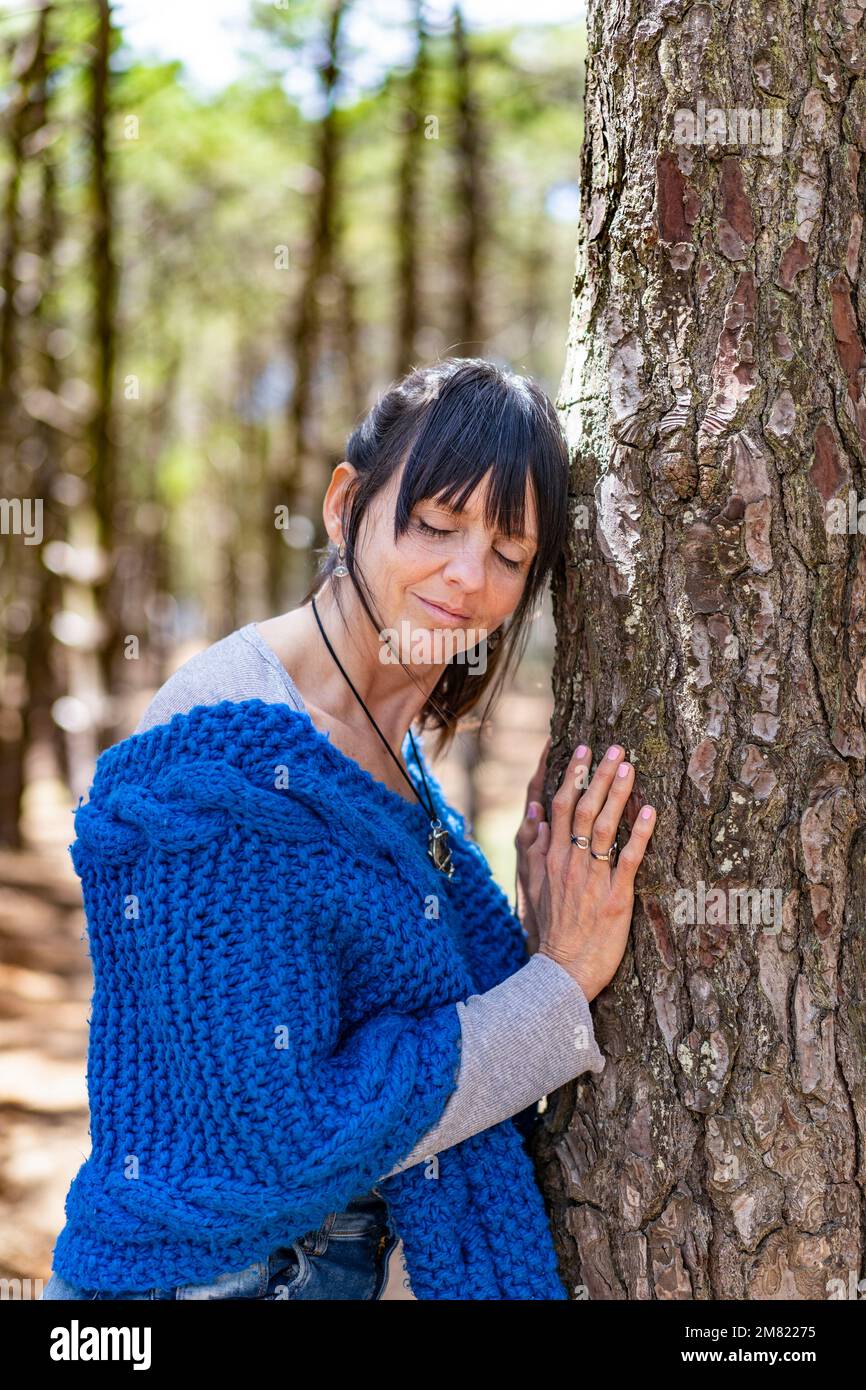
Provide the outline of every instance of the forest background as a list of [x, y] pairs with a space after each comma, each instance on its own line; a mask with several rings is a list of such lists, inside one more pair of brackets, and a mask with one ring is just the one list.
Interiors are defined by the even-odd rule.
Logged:
[[[527, 7], [482, 0], [456, 5], [299, 0], [283, 3], [60, 0], [56, 4], [0, 6], [0, 476], [5, 504], [0, 567], [0, 1098], [7, 1120], [0, 1150], [0, 1275], [47, 1277], [67, 1185], [88, 1148], [84, 1064], [91, 979], [79, 889], [68, 855], [74, 804], [87, 793], [97, 752], [128, 734], [158, 686], [189, 656], [241, 625], [294, 607], [313, 577], [322, 544], [321, 496], [353, 426], [395, 376], [446, 354], [481, 356], [535, 378], [555, 400], [563, 367], [575, 256], [585, 30], [580, 6], [550, 0]], [[469, 730], [435, 769], [448, 795], [466, 813], [499, 881], [514, 901], [514, 837], [551, 714], [552, 621], [546, 600], [519, 671], [482, 735]]]

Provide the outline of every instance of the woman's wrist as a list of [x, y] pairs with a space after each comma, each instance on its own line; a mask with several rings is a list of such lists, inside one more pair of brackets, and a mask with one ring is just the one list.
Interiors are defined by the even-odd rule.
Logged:
[[564, 959], [549, 949], [546, 943], [540, 943], [537, 948], [538, 952], [547, 956], [563, 968], [581, 989], [589, 1003], [597, 992], [592, 986], [577, 964], [572, 960]]

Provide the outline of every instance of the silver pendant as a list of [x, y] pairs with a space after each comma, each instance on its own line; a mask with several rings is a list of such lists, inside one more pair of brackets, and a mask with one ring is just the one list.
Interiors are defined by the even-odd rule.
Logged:
[[428, 840], [428, 853], [435, 867], [452, 880], [455, 871], [448, 839], [448, 831], [442, 827], [441, 822], [438, 820], [431, 822], [431, 830]]

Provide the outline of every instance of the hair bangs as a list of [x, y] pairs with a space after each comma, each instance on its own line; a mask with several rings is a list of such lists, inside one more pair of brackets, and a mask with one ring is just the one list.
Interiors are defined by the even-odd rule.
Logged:
[[[421, 501], [435, 500], [460, 514], [477, 488], [487, 480], [483, 493], [483, 516], [486, 528], [518, 541], [527, 535], [526, 487], [536, 443], [531, 418], [531, 403], [515, 390], [502, 390], [501, 383], [484, 383], [489, 390], [479, 390], [478, 382], [472, 382], [471, 400], [465, 391], [442, 391], [424, 419], [408, 453], [395, 509], [395, 539], [408, 528], [412, 508]], [[533, 479], [537, 499], [537, 479]]]

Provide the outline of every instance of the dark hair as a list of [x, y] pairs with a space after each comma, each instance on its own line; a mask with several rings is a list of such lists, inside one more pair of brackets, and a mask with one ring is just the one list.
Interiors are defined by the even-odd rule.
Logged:
[[[389, 387], [348, 437], [345, 456], [359, 474], [346, 492], [341, 524], [347, 552], [344, 561], [363, 607], [379, 632], [385, 627], [371, 610], [372, 597], [355, 567], [355, 544], [367, 506], [406, 460], [394, 517], [394, 542], [408, 530], [413, 507], [422, 500], [438, 499], [460, 511], [488, 471], [491, 476], [485, 500], [484, 524], [510, 536], [523, 532], [526, 483], [530, 479], [537, 515], [538, 548], [528, 570], [521, 599], [510, 618], [486, 640], [487, 652], [485, 674], [476, 676], [464, 662], [449, 662], [420, 714], [420, 727], [437, 729], [437, 755], [450, 745], [462, 717], [489, 691], [482, 721], [525, 650], [532, 620], [554, 564], [564, 549], [567, 532], [568, 449], [556, 412], [547, 395], [536, 383], [481, 358], [450, 357], [413, 370]], [[337, 562], [337, 549], [330, 543], [315, 580], [300, 603], [306, 604], [331, 574]], [[345, 624], [338, 581], [332, 588]]]

